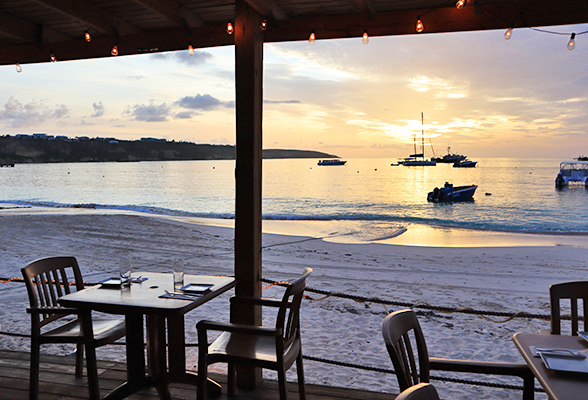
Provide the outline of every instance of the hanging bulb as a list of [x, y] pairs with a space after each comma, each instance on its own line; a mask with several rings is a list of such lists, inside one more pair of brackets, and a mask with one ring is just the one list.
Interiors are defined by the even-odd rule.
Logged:
[[114, 45], [111, 51], [111, 55], [113, 56], [117, 56], [119, 54], [117, 45]]
[[227, 34], [232, 35], [234, 31], [234, 28], [230, 20], [227, 24], [226, 30]]
[[16, 71], [17, 73], [21, 73], [22, 72], [22, 68], [19, 63], [16, 63]]
[[420, 17], [417, 17], [416, 30], [419, 33], [424, 31], [424, 26], [421, 20], [420, 21]]
[[193, 56], [195, 53], [195, 51], [193, 47], [190, 42], [188, 48], [188, 52], [190, 56]]
[[369, 43], [369, 39], [368, 34], [366, 30], [364, 30], [362, 38], [362, 42], [365, 46], [366, 45]]
[[52, 52], [50, 56], [50, 61], [52, 62], [56, 62], [56, 58], [54, 54]]
[[85, 31], [84, 35], [85, 41], [89, 43], [90, 42], [92, 38], [89, 32], [87, 31]]
[[315, 32], [313, 31], [312, 31], [309, 37], [309, 43], [312, 45], [314, 45], [316, 40]]
[[468, 0], [458, 0], [456, 4], [456, 8], [459, 9], [461, 9], [466, 5], [467, 1]]
[[569, 41], [567, 45], [567, 49], [569, 50], [573, 50], [575, 47], [575, 33], [572, 33]]
[[510, 27], [504, 34], [504, 38], [505, 40], [509, 40], [511, 38], [513, 31], [513, 27]]
[[265, 19], [261, 22], [260, 27], [260, 28], [263, 32], [264, 31], [267, 29], [267, 20]]

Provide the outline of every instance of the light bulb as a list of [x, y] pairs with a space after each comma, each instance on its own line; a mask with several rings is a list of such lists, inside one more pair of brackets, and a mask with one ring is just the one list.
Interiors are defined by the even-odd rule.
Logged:
[[263, 31], [265, 31], [267, 27], [267, 21], [265, 18], [261, 23], [260, 25], [260, 29]]
[[22, 72], [22, 68], [19, 63], [16, 63], [16, 71], [17, 73], [21, 73]]
[[227, 24], [226, 30], [227, 34], [231, 35], [232, 33], [233, 35], [234, 29], [234, 28], [230, 20]]
[[416, 31], [419, 33], [424, 31], [424, 25], [420, 19], [418, 16], [416, 26]]
[[569, 41], [567, 45], [567, 49], [569, 50], [573, 50], [575, 47], [575, 33], [572, 33]]
[[316, 40], [316, 37], [314, 31], [312, 31], [309, 37], [309, 43], [312, 45], [314, 45]]
[[56, 58], [52, 52], [50, 56], [50, 61], [52, 62], [56, 62]]
[[86, 42], [90, 42], [92, 38], [89, 32], [87, 31], [85, 31], [84, 36]]
[[119, 54], [117, 45], [114, 45], [111, 51], [111, 55], [113, 56], [117, 56]]
[[513, 28], [511, 26], [504, 34], [504, 38], [505, 40], [509, 40], [511, 37], [513, 32]]
[[468, 0], [458, 0], [456, 4], [456, 8], [458, 9], [462, 9], [465, 5], [467, 1]]
[[367, 31], [364, 30], [364, 32], [362, 38], [362, 42], [365, 46], [366, 45], [369, 43], [369, 39]]
[[192, 45], [190, 43], [188, 47], [188, 52], [190, 56], [193, 56], [195, 53], [195, 51]]

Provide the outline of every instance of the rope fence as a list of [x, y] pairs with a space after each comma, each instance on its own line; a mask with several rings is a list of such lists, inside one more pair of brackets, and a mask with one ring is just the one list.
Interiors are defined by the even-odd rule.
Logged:
[[[318, 299], [305, 294], [305, 298], [310, 301], [320, 301], [333, 297], [351, 300], [361, 303], [371, 303], [391, 306], [413, 308], [450, 313], [458, 313], [476, 315], [495, 323], [504, 323], [517, 318], [528, 318], [544, 320], [550, 320], [550, 314], [536, 314], [524, 312], [504, 312], [488, 310], [478, 310], [466, 307], [456, 307], [436, 306], [423, 302], [415, 303], [387, 300], [375, 297], [367, 297], [323, 290], [307, 287], [304, 291], [321, 295]], [[523, 386], [472, 380], [461, 379], [443, 376], [435, 376], [431, 375], [430, 379], [439, 381], [513, 390], [523, 390]], [[388, 374], [395, 374], [394, 370], [345, 362], [310, 356], [303, 355], [304, 359], [315, 362]], [[261, 278], [260, 281], [268, 284], [264, 289], [274, 286], [285, 286], [290, 283], [286, 281], [277, 281]], [[0, 331], [0, 335], [24, 338], [31, 338], [28, 334]], [[0, 277], [0, 284], [17, 282], [24, 283], [23, 278], [8, 278]], [[197, 347], [198, 343], [187, 343], [185, 347]], [[488, 318], [489, 316], [506, 318], [499, 321]], [[542, 388], [535, 387], [535, 392], [545, 392]], [[571, 315], [563, 315], [562, 319], [571, 319]], [[85, 282], [88, 287], [99, 283]], [[123, 345], [127, 343], [121, 341], [112, 344]]]

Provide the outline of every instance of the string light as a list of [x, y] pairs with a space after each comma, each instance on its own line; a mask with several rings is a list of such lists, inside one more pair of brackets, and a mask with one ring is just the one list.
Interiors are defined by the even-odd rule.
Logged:
[[226, 29], [227, 34], [232, 35], [234, 31], [234, 28], [231, 22], [232, 21], [228, 21]]
[[191, 57], [192, 56], [195, 54], [195, 51], [192, 45], [190, 44], [192, 43], [189, 43], [188, 49], [188, 53]]
[[467, 1], [468, 0], [458, 0], [456, 4], [456, 8], [459, 9], [461, 9], [466, 5]]
[[263, 32], [264, 31], [267, 29], [267, 20], [265, 19], [261, 22], [260, 27], [260, 28]]
[[117, 45], [114, 45], [111, 51], [111, 55], [113, 56], [117, 56], [119, 53]]
[[420, 19], [420, 15], [419, 17], [417, 17], [416, 30], [419, 34], [420, 33], [424, 31], [424, 25]]
[[309, 38], [309, 43], [312, 45], [314, 45], [316, 40], [316, 38], [314, 30], [313, 30], [310, 35]]
[[16, 71], [17, 73], [21, 73], [22, 72], [22, 68], [19, 63], [16, 63]]
[[511, 38], [513, 31], [513, 27], [509, 27], [507, 31], [503, 34], [505, 40], [509, 40]]
[[51, 52], [50, 59], [51, 62], [56, 62], [56, 58], [53, 52]]
[[90, 42], [92, 38], [89, 32], [87, 31], [85, 31], [84, 35], [85, 41], [89, 43]]
[[569, 50], [573, 50], [575, 47], [575, 38], [576, 34], [574, 33], [572, 33], [569, 41], [567, 45], [567, 49]]
[[369, 43], [369, 39], [368, 34], [366, 30], [364, 30], [362, 37], [362, 42], [365, 46], [366, 45]]

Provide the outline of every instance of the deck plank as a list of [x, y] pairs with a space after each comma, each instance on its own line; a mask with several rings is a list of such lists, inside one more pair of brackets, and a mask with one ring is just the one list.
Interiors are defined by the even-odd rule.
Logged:
[[[74, 376], [75, 356], [61, 356], [41, 354], [40, 393], [39, 398], [46, 400], [79, 400], [87, 398], [87, 381], [85, 377], [79, 379]], [[0, 354], [0, 399], [21, 400], [28, 400], [29, 357], [28, 353], [3, 350]], [[394, 400], [395, 395], [388, 393], [381, 393], [327, 386], [306, 384], [307, 400]], [[126, 364], [108, 361], [98, 361], [101, 395], [103, 396], [123, 382], [126, 377]], [[279, 398], [277, 381], [266, 380], [254, 391], [238, 391], [230, 400], [274, 400]], [[196, 396], [195, 386], [174, 384], [170, 386], [170, 391], [174, 400], [194, 400]], [[156, 389], [149, 389], [130, 396], [129, 400], [158, 400]], [[211, 377], [223, 385], [223, 394], [216, 399], [223, 400], [228, 400], [226, 393], [226, 380], [224, 375], [211, 374]], [[289, 398], [297, 399], [297, 385], [293, 383], [288, 383]]]

